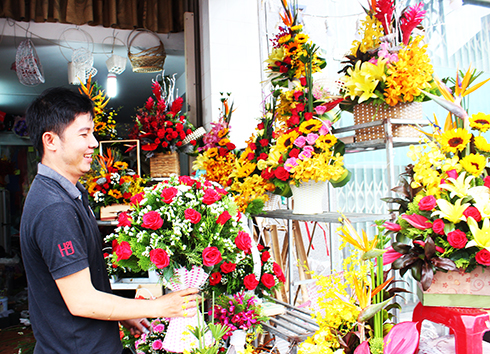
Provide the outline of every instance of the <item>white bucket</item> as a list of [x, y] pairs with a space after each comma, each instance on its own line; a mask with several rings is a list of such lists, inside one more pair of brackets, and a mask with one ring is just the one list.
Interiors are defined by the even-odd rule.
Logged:
[[302, 182], [298, 188], [293, 183], [291, 186], [293, 197], [293, 214], [319, 214], [323, 213], [323, 198], [326, 190], [326, 186], [327, 182], [323, 181], [316, 182], [312, 180], [307, 182]]

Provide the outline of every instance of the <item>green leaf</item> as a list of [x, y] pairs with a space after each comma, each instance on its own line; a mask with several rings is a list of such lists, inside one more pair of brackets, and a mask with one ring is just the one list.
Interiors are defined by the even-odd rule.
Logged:
[[368, 320], [374, 316], [375, 314], [381, 310], [390, 303], [391, 299], [388, 299], [380, 303], [370, 305], [363, 309], [360, 313], [358, 317], [359, 322], [364, 322]]

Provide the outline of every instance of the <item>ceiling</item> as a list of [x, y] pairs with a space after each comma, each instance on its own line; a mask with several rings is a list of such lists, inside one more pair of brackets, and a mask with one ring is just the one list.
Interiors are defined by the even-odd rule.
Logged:
[[[92, 52], [94, 65], [98, 72], [93, 79], [105, 89], [108, 71], [105, 63], [109, 56], [113, 53], [127, 58], [127, 48], [125, 44], [131, 31], [97, 27], [42, 23], [38, 24], [34, 23], [17, 22], [5, 19], [0, 19], [0, 29], [3, 27], [0, 43], [0, 111], [6, 112], [7, 116], [18, 115], [23, 115], [30, 102], [45, 89], [58, 86], [78, 88], [79, 86], [69, 85], [68, 76], [68, 61], [71, 61], [73, 50], [83, 47]], [[134, 73], [128, 59], [125, 71], [117, 76], [118, 82], [118, 95], [111, 99], [108, 106], [116, 108], [121, 107], [118, 116], [118, 121], [129, 123], [136, 107], [142, 107], [151, 93], [151, 83], [158, 73]], [[20, 43], [26, 39], [26, 33], [33, 43], [43, 69], [45, 82], [36, 86], [25, 86], [20, 83], [16, 72], [10, 68], [15, 61], [17, 49]], [[183, 33], [158, 35], [164, 45], [167, 56], [164, 65], [164, 75], [171, 75], [175, 73], [177, 79], [183, 75], [185, 70], [184, 49], [184, 38]], [[135, 53], [143, 49], [158, 45], [158, 39], [153, 35], [146, 33], [134, 40], [130, 52]]]

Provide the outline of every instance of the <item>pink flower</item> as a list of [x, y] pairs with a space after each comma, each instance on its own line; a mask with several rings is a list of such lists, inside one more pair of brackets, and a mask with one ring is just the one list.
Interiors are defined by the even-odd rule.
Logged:
[[143, 222], [141, 226], [149, 229], [156, 230], [163, 226], [163, 220], [158, 212], [154, 211], [150, 211], [143, 215]]
[[314, 133], [310, 133], [306, 136], [306, 140], [309, 145], [313, 145], [316, 141], [318, 139], [319, 135]]
[[402, 254], [394, 250], [392, 246], [390, 246], [384, 250], [386, 250], [386, 251], [383, 255], [383, 265], [385, 265], [393, 263], [394, 261], [402, 256]]
[[433, 227], [432, 227], [434, 232], [439, 235], [443, 235], [445, 234], [444, 229], [445, 225], [443, 220], [441, 219], [435, 219], [433, 223]]
[[152, 347], [154, 350], [158, 350], [162, 349], [163, 345], [163, 344], [162, 340], [158, 339], [156, 340], [152, 343]]
[[399, 323], [393, 327], [390, 331], [384, 338], [384, 348], [383, 353], [388, 354], [410, 354], [415, 352], [418, 346], [419, 342], [419, 333], [416, 327], [417, 323], [415, 322], [407, 322], [409, 321]]
[[460, 249], [464, 248], [466, 245], [468, 241], [467, 237], [465, 233], [461, 231], [456, 229], [456, 230], [452, 231], [447, 234], [447, 240], [450, 245], [455, 248]]
[[362, 343], [355, 349], [354, 354], [371, 354], [371, 353], [368, 341], [365, 341]]
[[297, 159], [298, 158], [291, 157], [286, 160], [284, 164], [284, 169], [288, 172], [290, 172], [292, 168], [298, 166]]
[[153, 326], [153, 331], [156, 332], [163, 332], [165, 328], [166, 327], [162, 324], [160, 324], [156, 325], [154, 328]]
[[425, 217], [421, 215], [415, 214], [409, 215], [405, 214], [401, 216], [404, 220], [405, 220], [412, 226], [418, 229], [423, 230], [427, 229], [432, 228], [432, 223]]
[[124, 226], [131, 226], [132, 222], [132, 220], [131, 216], [127, 215], [127, 213], [125, 212], [123, 212], [118, 215], [118, 225], [119, 227]]
[[303, 136], [298, 137], [296, 140], [295, 140], [293, 144], [298, 147], [301, 148], [306, 144], [306, 138]]
[[419, 201], [418, 205], [420, 210], [429, 211], [433, 209], [437, 204], [436, 198], [432, 195], [429, 195], [424, 197]]
[[400, 28], [402, 32], [403, 36], [403, 42], [406, 46], [409, 42], [410, 36], [414, 28], [418, 26], [422, 21], [426, 11], [423, 10], [423, 2], [419, 3], [419, 4], [412, 6], [407, 10], [405, 11], [400, 19]]
[[224, 211], [224, 212], [220, 214], [216, 222], [221, 225], [224, 225], [231, 217], [231, 216], [228, 211]]
[[446, 172], [448, 177], [450, 178], [457, 179], [458, 175], [457, 171], [453, 169], [454, 170], [450, 170]]
[[316, 109], [315, 110], [317, 114], [317, 115], [321, 116], [322, 115], [326, 112], [326, 107], [324, 106], [318, 106], [314, 108]]
[[299, 154], [299, 159], [301, 160], [305, 160], [311, 158], [312, 154], [310, 151], [304, 150]]
[[201, 214], [197, 211], [191, 208], [189, 208], [184, 211], [184, 217], [185, 219], [190, 221], [193, 224], [198, 224], [201, 219]]
[[164, 203], [169, 204], [173, 201], [174, 197], [177, 195], [178, 191], [177, 189], [173, 187], [169, 187], [162, 190], [161, 196], [163, 199]]
[[206, 189], [204, 194], [203, 197], [203, 203], [207, 205], [210, 205], [221, 199], [221, 195], [214, 190], [209, 188], [207, 189]]
[[399, 224], [387, 221], [382, 225], [388, 230], [397, 232], [401, 230], [401, 226]]
[[116, 249], [117, 261], [129, 259], [131, 257], [132, 253], [131, 247], [130, 246], [128, 242], [124, 241], [120, 243]]

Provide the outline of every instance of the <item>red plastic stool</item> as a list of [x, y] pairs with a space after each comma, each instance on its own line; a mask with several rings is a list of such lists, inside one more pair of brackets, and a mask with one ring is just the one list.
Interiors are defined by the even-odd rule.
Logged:
[[444, 325], [450, 328], [455, 336], [455, 344], [456, 354], [482, 354], [482, 348], [483, 334], [490, 329], [490, 323], [489, 312], [481, 309], [473, 308], [449, 307], [442, 307], [424, 306], [419, 301], [413, 312], [413, 321], [417, 323], [417, 328], [420, 333], [423, 320], [428, 320], [432, 322]]

